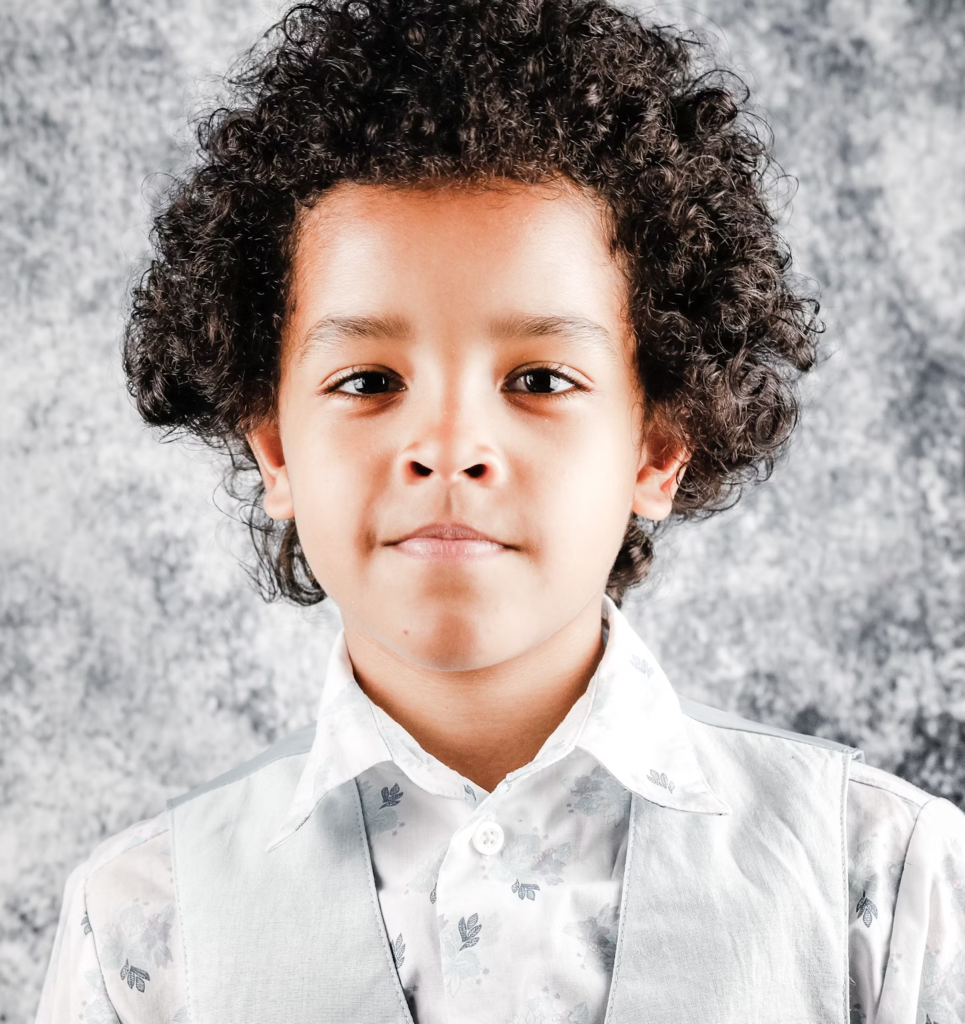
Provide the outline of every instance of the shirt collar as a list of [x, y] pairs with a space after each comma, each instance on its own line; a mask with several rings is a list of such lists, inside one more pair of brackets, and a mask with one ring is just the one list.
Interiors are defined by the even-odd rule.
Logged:
[[[701, 769], [686, 731], [686, 722], [676, 694], [655, 659], [613, 600], [604, 594], [602, 614], [608, 632], [604, 654], [588, 686], [531, 762], [506, 777], [509, 783], [548, 766], [578, 748], [591, 754], [627, 789], [648, 801], [678, 810], [719, 814], [730, 813], [730, 807], [712, 790]], [[269, 852], [300, 828], [327, 793], [380, 762], [394, 762], [416, 784], [435, 795], [465, 799], [465, 783], [460, 775], [423, 750], [410, 734], [365, 695], [356, 681], [342, 629], [335, 640], [321, 694], [314, 741], [285, 818], [265, 849]]]
[[592, 702], [575, 745], [592, 754], [624, 787], [651, 802], [679, 810], [727, 815], [732, 808], [713, 791], [699, 764], [676, 693], [654, 657], [615, 603], [605, 594], [603, 613], [610, 630], [605, 651], [588, 690]]

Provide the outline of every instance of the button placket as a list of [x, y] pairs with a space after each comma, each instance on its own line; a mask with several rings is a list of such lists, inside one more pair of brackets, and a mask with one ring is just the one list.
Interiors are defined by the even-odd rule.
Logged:
[[493, 817], [493, 800], [496, 795], [495, 791], [485, 795], [474, 808], [463, 802], [468, 817], [452, 836], [447, 850], [440, 865], [434, 890], [437, 916], [448, 917], [455, 898], [460, 901], [474, 889], [480, 864], [485, 865], [489, 857], [497, 855], [505, 844], [505, 831]]

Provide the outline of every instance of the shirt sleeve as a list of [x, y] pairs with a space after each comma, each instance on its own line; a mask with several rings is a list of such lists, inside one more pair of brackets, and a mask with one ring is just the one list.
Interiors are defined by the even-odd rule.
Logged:
[[89, 858], [72, 871], [66, 881], [58, 925], [42, 991], [35, 1024], [62, 1024], [67, 1021], [81, 1021], [85, 1024], [119, 1024], [118, 1017], [110, 1000], [96, 950], [86, 906], [86, 881], [91, 862]]
[[906, 855], [897, 896], [891, 941], [875, 1024], [957, 1024], [965, 1019], [965, 815], [948, 800], [936, 797], [925, 804], [918, 815]]

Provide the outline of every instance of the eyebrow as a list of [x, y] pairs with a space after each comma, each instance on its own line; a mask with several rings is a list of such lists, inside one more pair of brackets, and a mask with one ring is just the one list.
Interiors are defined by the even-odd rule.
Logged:
[[[490, 335], [495, 338], [558, 336], [581, 347], [614, 352], [614, 343], [611, 333], [599, 323], [579, 315], [543, 315], [518, 313], [490, 321]], [[330, 351], [352, 338], [387, 338], [410, 339], [413, 332], [410, 324], [405, 318], [394, 315], [361, 315], [357, 316], [328, 316], [317, 321], [304, 336], [298, 351], [297, 362], [301, 362], [309, 353]]]

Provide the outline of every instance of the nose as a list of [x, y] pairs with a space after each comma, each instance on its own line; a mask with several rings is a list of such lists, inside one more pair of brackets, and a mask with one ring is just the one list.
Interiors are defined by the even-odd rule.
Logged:
[[427, 401], [420, 414], [414, 417], [410, 442], [403, 446], [399, 456], [406, 483], [415, 483], [434, 476], [440, 483], [453, 484], [461, 480], [475, 480], [490, 486], [499, 483], [505, 476], [504, 461], [494, 435], [494, 426], [483, 396], [463, 393], [459, 395], [448, 394], [442, 401]]

